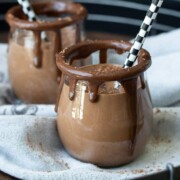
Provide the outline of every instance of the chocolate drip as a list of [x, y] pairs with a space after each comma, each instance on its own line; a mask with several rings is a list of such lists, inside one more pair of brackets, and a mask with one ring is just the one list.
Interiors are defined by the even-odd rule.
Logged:
[[76, 79], [70, 79], [69, 82], [69, 99], [72, 100], [74, 99], [75, 95], [76, 88], [76, 84], [78, 80]]
[[107, 62], [107, 49], [102, 49], [104, 50], [100, 50], [100, 55], [99, 53], [100, 58], [99, 56], [100, 60], [100, 63], [103, 64]]
[[76, 25], [76, 43], [77, 43], [81, 41], [81, 25], [79, 21]]
[[143, 72], [140, 76], [140, 78], [142, 89], [145, 89], [146, 88], [145, 81], [144, 74]]
[[[95, 102], [97, 100], [98, 96], [98, 92], [99, 86], [104, 82], [100, 82], [88, 81], [89, 96], [89, 100], [92, 102]], [[78, 81], [78, 79], [69, 79], [69, 98], [70, 100], [74, 100], [74, 98], [76, 94], [75, 95], [76, 91], [76, 85]]]
[[[62, 51], [62, 40], [61, 33], [59, 29], [55, 30], [54, 31], [54, 35], [55, 33], [53, 45], [54, 49], [54, 54], [58, 53], [61, 49]], [[57, 71], [57, 75], [58, 73], [57, 79], [58, 84], [60, 82], [61, 72], [58, 68]]]
[[34, 50], [34, 66], [38, 68], [40, 68], [42, 65], [42, 57], [41, 42], [41, 31], [34, 31], [34, 37], [35, 41]]
[[63, 73], [60, 80], [60, 82], [57, 92], [57, 98], [55, 108], [55, 112], [59, 111], [58, 110], [58, 107], [61, 94], [63, 86], [65, 79], [65, 77]]
[[[8, 44], [9, 44], [11, 39], [12, 39], [12, 36], [15, 30], [15, 28], [14, 27], [10, 27], [10, 30], [8, 36]], [[9, 51], [9, 45], [8, 47], [7, 51]]]
[[88, 86], [89, 90], [89, 94], [91, 96], [89, 98], [91, 102], [95, 102], [97, 100], [98, 94], [98, 90], [101, 83], [99, 82], [100, 83], [96, 82], [89, 82], [89, 88]]
[[127, 110], [129, 111], [128, 116], [129, 116], [128, 119], [130, 119], [132, 126], [131, 124], [130, 131], [130, 137], [131, 141], [130, 148], [130, 155], [133, 155], [135, 145], [136, 141], [137, 131], [138, 124], [137, 109], [137, 78], [135, 78], [133, 79], [121, 82], [122, 85], [127, 95]]
[[61, 39], [62, 41], [61, 33], [59, 29], [55, 30], [54, 31], [54, 35], [55, 33], [54, 40], [54, 45], [53, 43], [55, 54], [59, 52], [61, 49], [62, 51], [62, 44]]
[[[76, 25], [76, 38], [75, 43], [77, 43], [81, 42], [81, 23], [83, 22], [78, 22]], [[79, 63], [79, 66], [83, 66], [83, 62], [81, 60]], [[72, 62], [72, 64], [73, 64], [73, 63]]]
[[12, 36], [15, 30], [15, 29], [16, 28], [12, 27], [11, 26], [10, 31], [8, 35], [8, 44], [10, 40], [11, 38], [12, 40]]

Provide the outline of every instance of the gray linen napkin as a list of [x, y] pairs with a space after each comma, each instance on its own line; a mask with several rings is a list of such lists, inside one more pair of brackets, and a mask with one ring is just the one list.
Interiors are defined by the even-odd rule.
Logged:
[[[0, 170], [20, 179], [47, 180], [55, 179], [70, 180], [92, 180], [96, 179], [101, 180], [111, 180], [127, 179], [144, 176], [148, 174], [156, 173], [165, 170], [167, 163], [171, 162], [175, 166], [179, 165], [180, 159], [179, 153], [180, 145], [179, 141], [180, 137], [179, 128], [180, 130], [180, 108], [176, 108], [172, 109], [154, 109], [154, 125], [153, 134], [144, 152], [141, 156], [131, 163], [122, 167], [103, 169], [91, 164], [81, 162], [71, 157], [64, 149], [58, 136], [56, 128], [55, 116], [47, 117], [47, 115], [43, 116], [18, 115], [8, 116], [0, 116]], [[36, 114], [41, 114], [43, 112], [42, 107], [36, 106], [37, 108]], [[45, 109], [51, 114], [52, 106], [51, 110]]]

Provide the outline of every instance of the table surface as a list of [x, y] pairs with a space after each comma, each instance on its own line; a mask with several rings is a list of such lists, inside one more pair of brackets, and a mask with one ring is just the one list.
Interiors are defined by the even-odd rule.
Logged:
[[[98, 32], [87, 32], [87, 38], [89, 39], [100, 40], [98, 39], [103, 40], [103, 39], [110, 40], [128, 40], [132, 37], [125, 35], [121, 35], [113, 34]], [[7, 43], [8, 39], [8, 33], [6, 32], [0, 32], [0, 43]], [[3, 180], [13, 180], [16, 179], [2, 172], [0, 172], [0, 180], [2, 179]]]

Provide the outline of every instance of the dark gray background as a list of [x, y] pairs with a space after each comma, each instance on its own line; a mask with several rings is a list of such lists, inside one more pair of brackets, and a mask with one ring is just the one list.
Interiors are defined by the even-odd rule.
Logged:
[[[112, 33], [131, 35], [132, 36], [136, 35], [140, 25], [149, 7], [151, 0], [74, 0], [80, 3], [87, 7], [89, 14], [88, 19], [86, 22], [86, 29], [93, 31], [100, 31]], [[151, 34], [156, 34], [164, 31], [168, 31], [180, 27], [180, 0], [165, 0], [162, 9], [161, 7], [160, 13], [152, 29]], [[16, 0], [0, 0], [0, 31], [8, 31], [8, 26], [4, 20], [4, 16], [8, 9], [12, 6], [16, 4]]]

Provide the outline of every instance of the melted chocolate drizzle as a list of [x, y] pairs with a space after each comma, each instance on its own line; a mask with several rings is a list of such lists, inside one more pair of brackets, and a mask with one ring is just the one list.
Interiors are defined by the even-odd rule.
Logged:
[[59, 100], [61, 95], [62, 89], [65, 81], [65, 77], [64, 74], [62, 74], [60, 79], [60, 83], [57, 91], [57, 98], [55, 108], [55, 112], [57, 112], [58, 108]]
[[103, 82], [97, 82], [89, 81], [89, 86], [88, 84], [89, 92], [89, 99], [91, 102], [95, 102], [97, 99], [98, 95], [98, 91], [99, 87]]
[[131, 127], [129, 128], [130, 132], [129, 131], [131, 142], [129, 146], [129, 149], [130, 155], [133, 155], [134, 149], [136, 143], [137, 131], [138, 124], [137, 109], [137, 76], [136, 78], [129, 80], [120, 82], [122, 85], [126, 93], [127, 99], [127, 105], [126, 109], [131, 112], [127, 113], [127, 115], [129, 116], [128, 119], [130, 119], [131, 123]]
[[72, 100], [74, 99], [76, 90], [76, 86], [78, 79], [70, 79], [69, 82], [69, 99]]
[[34, 65], [35, 67], [40, 68], [42, 67], [42, 57], [41, 42], [41, 31], [34, 31], [34, 38], [35, 42], [34, 49], [34, 61], [33, 59]]
[[15, 30], [15, 28], [13, 27], [11, 27], [10, 30], [8, 37], [8, 44], [9, 42], [12, 37]]
[[107, 49], [102, 49], [104, 50], [100, 50], [100, 55], [99, 53], [100, 58], [99, 56], [100, 62], [100, 64], [105, 64], [107, 61]]
[[55, 54], [58, 53], [59, 50], [62, 50], [62, 39], [60, 30], [56, 29], [58, 30], [54, 30], [54, 35], [55, 33], [54, 40], [54, 52]]
[[[58, 53], [61, 49], [62, 51], [62, 39], [61, 32], [58, 28], [57, 30], [54, 30], [54, 35], [55, 33], [54, 39], [53, 45], [54, 43], [53, 47], [54, 45], [54, 54]], [[57, 80], [58, 84], [60, 81], [61, 74], [62, 74], [60, 70], [57, 69], [57, 77], [58, 75]]]
[[144, 73], [140, 75], [140, 78], [142, 90], [143, 89], [147, 88], [146, 87], [144, 75]]
[[77, 43], [81, 41], [81, 22], [78, 22], [76, 25], [76, 41], [75, 42]]

